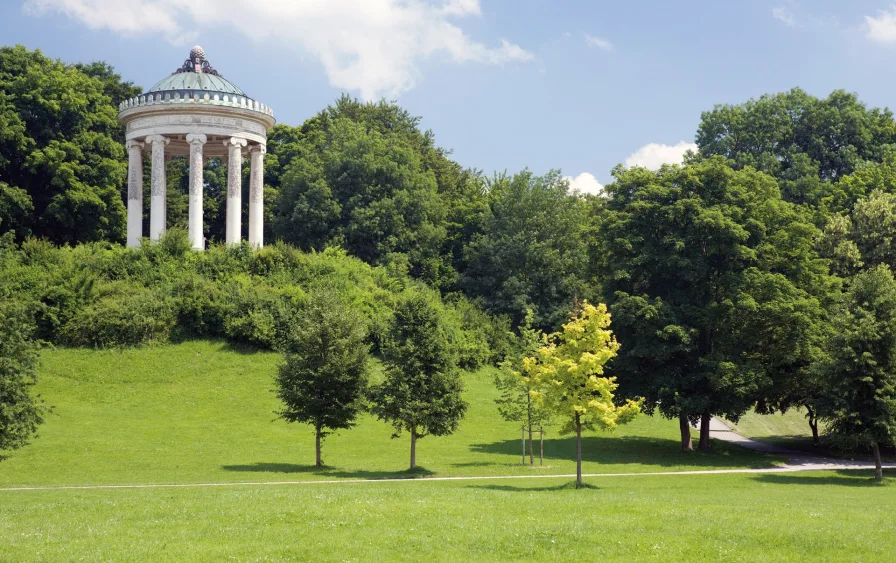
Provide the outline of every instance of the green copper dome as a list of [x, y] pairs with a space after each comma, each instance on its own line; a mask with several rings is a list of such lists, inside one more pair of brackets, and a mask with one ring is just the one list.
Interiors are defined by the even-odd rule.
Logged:
[[203, 72], [179, 72], [168, 77], [160, 81], [148, 91], [148, 93], [159, 92], [185, 90], [198, 90], [217, 93], [245, 96], [247, 95], [237, 86], [222, 77]]

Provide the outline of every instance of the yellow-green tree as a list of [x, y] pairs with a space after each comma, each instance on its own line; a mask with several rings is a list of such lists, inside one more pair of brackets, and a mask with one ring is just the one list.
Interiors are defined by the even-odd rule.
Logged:
[[604, 304], [594, 306], [585, 301], [582, 306], [563, 327], [561, 331], [546, 338], [544, 346], [533, 356], [525, 358], [520, 376], [525, 384], [531, 388], [530, 394], [538, 403], [555, 414], [562, 423], [561, 433], [576, 432], [577, 488], [582, 487], [582, 454], [581, 435], [583, 429], [596, 429], [611, 430], [634, 419], [640, 412], [640, 402], [629, 400], [622, 406], [614, 405], [614, 392], [618, 386], [613, 377], [603, 377], [604, 365], [616, 355], [619, 345], [609, 327], [611, 319]]

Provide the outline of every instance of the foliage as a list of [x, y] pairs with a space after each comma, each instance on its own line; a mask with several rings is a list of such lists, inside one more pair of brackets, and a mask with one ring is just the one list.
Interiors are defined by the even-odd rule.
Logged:
[[[840, 190], [830, 184], [860, 169], [866, 161], [881, 162], [888, 145], [896, 143], [896, 126], [893, 115], [889, 110], [869, 109], [853, 94], [837, 90], [824, 99], [816, 98], [796, 87], [788, 92], [762, 96], [739, 105], [720, 105], [702, 115], [697, 134], [697, 143], [703, 156], [721, 155], [730, 160], [736, 168], [752, 167], [774, 176], [779, 181], [784, 200], [817, 205]], [[834, 195], [831, 202], [835, 204], [832, 210], [837, 211], [852, 203]]]
[[604, 294], [610, 297], [617, 336], [626, 344], [612, 368], [626, 397], [644, 397], [645, 410], [681, 419], [682, 447], [690, 449], [689, 422], [702, 417], [701, 448], [709, 448], [708, 421], [715, 414], [735, 420], [758, 400], [772, 405], [784, 401], [819, 355], [819, 347], [825, 334], [825, 305], [836, 291], [836, 284], [828, 277], [826, 263], [817, 256], [814, 246], [817, 233], [807, 212], [782, 200], [774, 178], [750, 168], [734, 171], [720, 156], [677, 167], [665, 167], [655, 173], [642, 168], [616, 169], [616, 181], [608, 187], [607, 215], [601, 225], [602, 259], [606, 273]]
[[640, 401], [628, 400], [622, 407], [614, 404], [614, 393], [618, 386], [613, 377], [604, 377], [604, 365], [616, 355], [619, 345], [609, 328], [610, 316], [604, 303], [595, 307], [584, 300], [580, 311], [575, 312], [569, 322], [564, 324], [561, 331], [550, 336], [536, 354], [524, 359], [520, 376], [524, 385], [532, 388], [531, 395], [545, 409], [562, 420], [561, 433], [575, 432], [577, 439], [577, 486], [582, 487], [581, 454], [581, 434], [583, 429], [596, 429], [611, 430], [634, 419], [640, 411]]
[[835, 436], [843, 436], [874, 449], [878, 482], [882, 478], [879, 445], [892, 443], [896, 437], [896, 282], [888, 265], [879, 265], [853, 277], [845, 296], [843, 308], [835, 318], [835, 332], [828, 345], [828, 358], [818, 366], [825, 390], [819, 410], [822, 418], [828, 422], [828, 431]]
[[338, 295], [327, 291], [312, 292], [307, 305], [298, 317], [289, 334], [285, 348], [285, 363], [280, 367], [276, 381], [276, 394], [285, 405], [277, 414], [286, 421], [311, 424], [314, 428], [316, 440], [316, 467], [322, 467], [321, 439], [334, 430], [351, 428], [360, 413], [368, 379], [368, 347], [365, 343], [366, 336], [363, 322], [357, 314], [343, 304]]
[[397, 304], [383, 347], [385, 377], [382, 383], [373, 387], [371, 392], [372, 412], [379, 418], [393, 425], [397, 438], [404, 429], [411, 433], [411, 470], [416, 467], [416, 440], [427, 435], [444, 436], [454, 432], [467, 409], [467, 404], [462, 397], [463, 384], [455, 366], [456, 360], [448, 328], [443, 321], [438, 300], [431, 290], [413, 289], [405, 291]]
[[37, 382], [37, 370], [39, 358], [39, 344], [32, 339], [33, 329], [32, 322], [23, 308], [16, 304], [0, 300], [0, 453], [17, 449], [26, 445], [42, 423], [46, 409], [39, 397], [34, 395], [33, 388]]
[[491, 182], [488, 195], [489, 209], [484, 219], [482, 232], [473, 235], [464, 250], [465, 267], [461, 275], [460, 285], [469, 296], [480, 299], [490, 312], [507, 315], [516, 326], [523, 323], [528, 310], [535, 311], [534, 326], [548, 330], [559, 325], [575, 300], [590, 297], [590, 290], [586, 280], [588, 264], [587, 248], [582, 234], [587, 215], [583, 200], [570, 193], [568, 182], [556, 170], [543, 177], [537, 177], [527, 170], [512, 177], [498, 176]]
[[840, 275], [846, 277], [876, 265], [885, 264], [892, 268], [896, 267], [896, 194], [875, 190], [867, 197], [857, 200], [849, 215], [837, 214], [830, 216], [824, 230], [824, 234], [820, 241], [821, 250], [832, 262], [834, 270]]
[[500, 371], [495, 374], [495, 385], [501, 396], [495, 400], [500, 416], [506, 421], [517, 423], [528, 429], [530, 464], [534, 463], [534, 446], [532, 442], [533, 430], [550, 424], [552, 420], [552, 412], [542, 407], [531, 395], [534, 390], [534, 379], [520, 376], [526, 358], [534, 356], [543, 344], [545, 337], [544, 333], [532, 328], [532, 311], [527, 314], [524, 324], [518, 328], [518, 335], [514, 335], [513, 349], [501, 364]]
[[15, 229], [20, 240], [30, 233], [60, 243], [107, 240], [118, 241], [124, 239], [125, 211], [121, 191], [126, 175], [125, 154], [115, 108], [106, 90], [112, 86], [116, 78], [91, 65], [87, 70], [93, 75], [104, 74], [97, 78], [46, 57], [39, 51], [30, 51], [21, 46], [0, 48], [0, 221]]
[[[279, 349], [287, 338], [297, 314], [308, 304], [308, 294], [323, 287], [339, 295], [343, 302], [361, 316], [369, 333], [368, 343], [378, 350], [399, 293], [417, 284], [402, 273], [368, 265], [338, 249], [304, 254], [285, 244], [273, 244], [257, 252], [247, 244], [232, 247], [213, 245], [205, 252], [192, 252], [183, 230], [171, 229], [159, 243], [147, 243], [137, 250], [99, 243], [57, 248], [45, 240], [29, 239], [17, 247], [8, 235], [0, 240], [0, 299], [12, 299], [28, 305], [37, 325], [37, 336], [50, 342], [103, 347], [115, 347], [176, 339], [216, 337], [269, 349]], [[493, 360], [488, 352], [500, 324], [467, 300], [455, 299], [440, 309], [453, 341], [462, 350], [461, 364], [472, 367]]]

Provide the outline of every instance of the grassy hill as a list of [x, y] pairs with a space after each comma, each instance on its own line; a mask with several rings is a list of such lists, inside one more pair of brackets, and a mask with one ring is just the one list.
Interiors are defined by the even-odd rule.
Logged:
[[[119, 350], [58, 349], [44, 353], [39, 392], [54, 409], [35, 442], [0, 464], [0, 486], [203, 482], [386, 477], [403, 476], [408, 463], [409, 438], [391, 439], [392, 427], [367, 416], [357, 427], [329, 437], [324, 444], [325, 472], [314, 471], [313, 435], [309, 426], [291, 425], [276, 419], [277, 400], [272, 392], [273, 376], [281, 359], [277, 354], [235, 347], [222, 342], [196, 341], [176, 345]], [[470, 408], [457, 433], [448, 437], [427, 437], [418, 444], [418, 462], [427, 474], [443, 476], [574, 472], [574, 440], [548, 431], [545, 443], [546, 465], [532, 467], [520, 465], [520, 428], [499, 418], [496, 409], [492, 370], [486, 369], [464, 376]], [[714, 455], [678, 453], [677, 422], [644, 416], [613, 434], [593, 433], [584, 441], [585, 472], [642, 472], [693, 468], [766, 467], [780, 460], [717, 442]]]
[[[505, 476], [509, 478], [465, 481], [406, 480], [402, 482], [348, 481], [367, 477], [407, 477], [408, 439], [390, 440], [391, 428], [368, 417], [356, 428], [330, 437], [325, 444], [326, 471], [314, 471], [311, 429], [275, 420], [276, 399], [270, 389], [279, 356], [217, 342], [201, 341], [115, 352], [57, 348], [44, 354], [40, 392], [54, 408], [36, 441], [0, 464], [0, 561], [137, 560], [171, 561], [266, 560], [392, 560], [396, 561], [662, 559], [669, 561], [707, 560], [884, 560], [896, 549], [891, 516], [896, 486], [874, 486], [865, 472], [799, 474], [641, 475], [637, 473], [699, 468], [768, 467], [779, 460], [716, 442], [713, 455], [678, 453], [677, 423], [645, 416], [615, 434], [589, 434], [585, 443], [586, 473], [636, 473], [631, 476], [591, 477], [588, 490], [570, 490], [569, 479], [517, 479], [540, 474], [566, 474], [574, 472], [574, 440], [548, 435], [545, 466], [532, 468], [519, 464], [519, 430], [497, 417], [490, 369], [466, 375], [469, 414], [453, 437], [422, 439], [417, 452], [425, 474], [436, 476]], [[60, 489], [59, 485], [129, 485], [148, 487]]]

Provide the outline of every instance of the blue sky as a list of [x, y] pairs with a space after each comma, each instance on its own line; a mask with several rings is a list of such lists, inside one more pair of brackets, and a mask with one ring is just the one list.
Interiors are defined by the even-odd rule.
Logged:
[[819, 97], [839, 88], [857, 92], [870, 106], [896, 106], [896, 5], [884, 0], [696, 0], [687, 2], [572, 0], [3, 0], [0, 10], [0, 36], [5, 44], [23, 44], [69, 62], [106, 60], [127, 79], [148, 88], [181, 65], [193, 43], [202, 45], [215, 68], [250, 94], [273, 107], [280, 122], [298, 125], [345, 91], [360, 97], [396, 99], [436, 134], [437, 143], [452, 150], [459, 163], [488, 172], [529, 168], [539, 173], [559, 167], [585, 190], [595, 187], [588, 174], [605, 184], [615, 163], [656, 164], [676, 160], [693, 140], [701, 112], [719, 103], [738, 103], [759, 95], [798, 86]]

